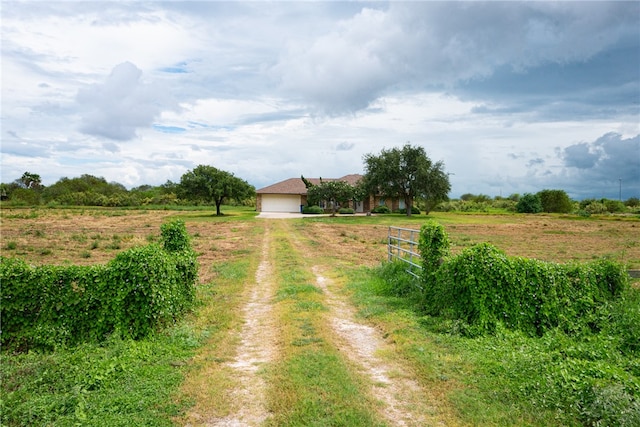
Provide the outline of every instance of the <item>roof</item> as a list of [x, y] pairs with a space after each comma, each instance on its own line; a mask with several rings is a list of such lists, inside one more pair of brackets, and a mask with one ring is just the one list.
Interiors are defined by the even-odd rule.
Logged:
[[[290, 194], [303, 195], [307, 194], [307, 189], [304, 183], [300, 177], [296, 178], [290, 178], [257, 190], [257, 194]], [[362, 177], [362, 175], [356, 174], [351, 174], [340, 178], [322, 178], [324, 182], [331, 181], [344, 181], [354, 186]], [[321, 178], [306, 178], [310, 182], [315, 185], [320, 184]]]

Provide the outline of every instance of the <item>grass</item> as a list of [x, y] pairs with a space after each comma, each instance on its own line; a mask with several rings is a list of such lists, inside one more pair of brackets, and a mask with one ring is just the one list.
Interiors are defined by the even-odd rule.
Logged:
[[[406, 293], [407, 284], [397, 283], [390, 287], [383, 270], [363, 269], [350, 276], [350, 288], [361, 315], [385, 331], [395, 343], [401, 355], [412, 363], [425, 387], [442, 390], [444, 399], [448, 399], [464, 422], [473, 425], [520, 425], [543, 426], [578, 425], [636, 425], [640, 420], [640, 372], [637, 355], [639, 330], [640, 314], [637, 308], [640, 301], [640, 291], [632, 292], [627, 299], [616, 303], [607, 311], [614, 321], [609, 329], [598, 334], [571, 337], [554, 330], [540, 338], [530, 338], [519, 333], [502, 330], [495, 335], [471, 339], [457, 335], [454, 321], [420, 315], [417, 299]], [[405, 291], [405, 297], [396, 296], [399, 289]]]
[[[51, 353], [1, 354], [1, 425], [182, 425], [191, 410], [210, 417], [229, 414], [235, 375], [225, 362], [233, 359], [241, 323], [242, 293], [256, 273], [265, 222], [255, 220], [253, 208], [224, 207], [221, 218], [210, 208], [175, 210], [79, 209], [2, 209], [3, 256], [19, 256], [33, 263], [100, 263], [112, 258], [118, 251], [153, 240], [148, 229], [176, 216], [185, 219], [199, 257], [201, 281], [197, 291], [198, 305], [188, 318], [144, 341], [127, 341], [115, 336], [101, 345], [84, 345], [71, 349], [60, 348]], [[610, 318], [625, 321], [607, 335], [579, 340], [555, 333], [536, 340], [505, 331], [493, 337], [470, 339], [457, 336], [455, 323], [421, 315], [410, 298], [394, 296], [375, 270], [362, 265], [376, 265], [386, 258], [386, 227], [391, 225], [418, 229], [428, 217], [391, 215], [369, 217], [359, 216], [308, 218], [287, 222], [289, 232], [305, 238], [304, 245], [311, 258], [331, 267], [331, 276], [340, 276], [336, 283], [346, 283], [362, 318], [379, 328], [395, 346], [396, 354], [411, 366], [419, 382], [449, 407], [462, 425], [581, 425], [586, 418], [614, 426], [635, 418], [629, 411], [638, 395], [638, 358], [619, 354], [620, 341], [633, 344], [638, 299], [616, 308]], [[274, 273], [279, 285], [275, 310], [282, 328], [281, 357], [263, 373], [270, 381], [269, 408], [274, 415], [269, 425], [381, 425], [363, 379], [331, 344], [325, 300], [310, 271], [310, 260], [291, 249], [301, 245], [281, 229], [274, 230]], [[548, 215], [432, 213], [428, 216], [444, 224], [453, 241], [461, 247], [482, 241], [492, 242], [511, 254], [559, 261], [588, 260], [606, 255], [640, 267], [640, 218], [576, 218]], [[588, 397], [579, 414], [572, 411], [581, 395]], [[599, 371], [597, 379], [584, 375]], [[117, 241], [121, 249], [109, 248]]]
[[150, 340], [140, 341], [123, 340], [115, 336], [102, 345], [84, 345], [69, 349], [59, 349], [49, 354], [30, 353], [8, 356], [4, 354], [0, 369], [2, 376], [2, 425], [11, 426], [55, 425], [91, 425], [128, 426], [132, 425], [171, 426], [170, 418], [178, 414], [183, 403], [174, 401], [172, 393], [182, 380], [182, 370], [176, 367], [193, 354], [199, 339], [190, 332], [178, 326], [170, 329]]
[[275, 267], [279, 285], [276, 308], [282, 329], [283, 342], [281, 359], [267, 372], [270, 381], [269, 408], [273, 415], [267, 424], [275, 426], [321, 426], [334, 425], [357, 426], [372, 426], [381, 425], [376, 419], [372, 403], [363, 390], [362, 380], [352, 370], [335, 348], [329, 344], [327, 326], [322, 315], [324, 311], [322, 291], [313, 284], [314, 278], [304, 260], [297, 252], [281, 229], [275, 240]]

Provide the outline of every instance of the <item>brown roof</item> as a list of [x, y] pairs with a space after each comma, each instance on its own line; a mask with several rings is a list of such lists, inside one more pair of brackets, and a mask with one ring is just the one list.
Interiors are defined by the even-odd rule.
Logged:
[[[263, 188], [257, 190], [257, 194], [296, 194], [303, 195], [307, 194], [306, 186], [300, 177], [296, 178], [290, 178]], [[322, 181], [344, 181], [354, 186], [362, 177], [362, 175], [356, 174], [351, 174], [340, 178], [322, 178]], [[305, 178], [314, 185], [320, 184], [320, 178]]]

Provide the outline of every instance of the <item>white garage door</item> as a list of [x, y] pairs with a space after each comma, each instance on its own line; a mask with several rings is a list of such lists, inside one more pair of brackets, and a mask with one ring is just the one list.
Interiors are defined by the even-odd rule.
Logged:
[[298, 195], [274, 195], [262, 194], [262, 212], [300, 212], [301, 197]]

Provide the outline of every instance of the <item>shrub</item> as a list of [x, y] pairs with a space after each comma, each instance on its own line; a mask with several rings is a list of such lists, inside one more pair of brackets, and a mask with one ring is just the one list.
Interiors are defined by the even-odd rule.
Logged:
[[[419, 214], [421, 213], [419, 209], [415, 206], [412, 206], [411, 211], [412, 214]], [[406, 208], [401, 208], [403, 209], [399, 209], [399, 213], [404, 214], [408, 213]]]
[[525, 193], [520, 199], [516, 205], [516, 211], [519, 213], [540, 213], [543, 209], [541, 201], [539, 196], [536, 194]]
[[636, 207], [640, 206], [640, 199], [636, 197], [631, 197], [625, 201], [625, 205], [629, 207]]
[[616, 200], [606, 199], [602, 201], [606, 207], [606, 210], [610, 213], [619, 213], [624, 212], [626, 211], [626, 207], [624, 203], [620, 201]]
[[422, 258], [423, 280], [427, 286], [432, 286], [435, 273], [443, 262], [445, 258], [449, 255], [450, 242], [443, 226], [431, 220], [422, 226], [419, 237], [418, 248]]
[[601, 305], [616, 298], [629, 288], [628, 274], [620, 264], [605, 260], [579, 265], [564, 265], [517, 257], [510, 257], [490, 244], [483, 243], [466, 249], [456, 257], [447, 257], [448, 240], [442, 226], [429, 221], [421, 230], [419, 249], [423, 260], [425, 291], [425, 310], [432, 315], [443, 315], [464, 321], [468, 335], [491, 333], [501, 324], [510, 329], [520, 330], [531, 336], [539, 336], [551, 328], [560, 327], [568, 333], [578, 332], [583, 327], [598, 328], [599, 326], [588, 320], [593, 319]]
[[303, 207], [303, 209], [302, 213], [305, 214], [322, 214], [325, 212], [324, 211], [321, 207], [316, 205], [311, 205], [313, 206], [307, 206]]
[[350, 208], [340, 208], [338, 212], [340, 213], [338, 214], [355, 214], [355, 213], [354, 209]]
[[545, 189], [538, 193], [542, 206], [543, 212], [556, 213], [568, 213], [573, 211], [573, 204], [567, 193], [563, 190], [551, 190]]
[[600, 202], [596, 201], [592, 201], [592, 202], [587, 205], [586, 204], [585, 210], [587, 213], [592, 214], [600, 214], [607, 213], [607, 209], [606, 205]]
[[164, 249], [171, 252], [176, 252], [190, 249], [190, 239], [183, 220], [177, 219], [161, 225], [161, 230], [163, 245]]
[[383, 214], [387, 214], [391, 213], [391, 210], [385, 205], [380, 205], [371, 210], [372, 213]]
[[119, 254], [106, 265], [86, 266], [29, 266], [22, 260], [0, 257], [0, 279], [3, 287], [0, 308], [0, 315], [3, 321], [1, 344], [15, 349], [24, 350], [31, 348], [50, 348], [59, 345], [72, 345], [86, 341], [101, 341], [108, 335], [115, 332], [134, 339], [143, 338], [158, 328], [173, 321], [192, 305], [195, 293], [194, 287], [198, 269], [195, 254], [190, 247], [178, 244], [189, 239], [181, 235], [184, 225], [177, 222], [163, 228], [163, 236], [173, 250], [169, 251], [156, 244], [132, 248]]

